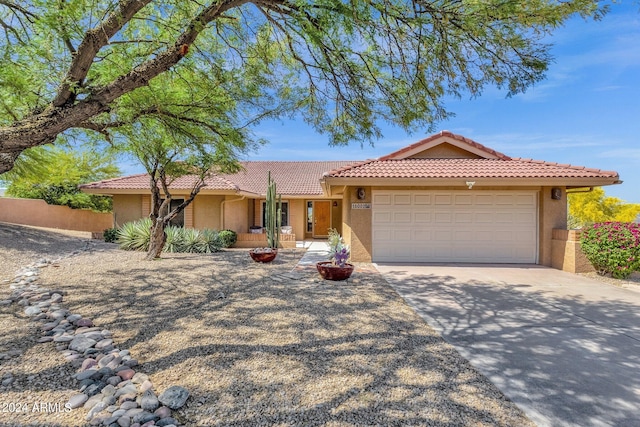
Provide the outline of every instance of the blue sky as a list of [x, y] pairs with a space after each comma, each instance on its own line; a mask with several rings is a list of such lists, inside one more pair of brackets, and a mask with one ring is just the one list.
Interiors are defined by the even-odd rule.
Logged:
[[[549, 40], [555, 61], [549, 68], [546, 79], [521, 95], [505, 99], [505, 93], [492, 87], [486, 88], [482, 96], [476, 99], [446, 100], [446, 108], [457, 116], [437, 125], [436, 130], [450, 130], [513, 157], [522, 157], [618, 171], [624, 184], [606, 187], [606, 193], [629, 202], [640, 203], [640, 14], [638, 2], [624, 1], [620, 4], [615, 4], [604, 19], [596, 22], [576, 18], [557, 30]], [[429, 135], [426, 131], [409, 135], [397, 128], [383, 127], [384, 137], [372, 146], [353, 143], [346, 147], [329, 147], [327, 136], [319, 135], [301, 121], [265, 122], [256, 130], [256, 134], [271, 141], [249, 156], [246, 160], [358, 160], [378, 157], [415, 142]], [[134, 172], [125, 167], [127, 173]]]

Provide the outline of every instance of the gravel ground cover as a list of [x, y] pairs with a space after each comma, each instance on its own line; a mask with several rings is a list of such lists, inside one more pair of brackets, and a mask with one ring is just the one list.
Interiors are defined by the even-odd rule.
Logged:
[[[210, 255], [168, 254], [156, 261], [143, 261], [143, 254], [120, 251], [113, 245], [36, 230], [0, 224], [0, 262], [0, 299], [10, 292], [2, 281], [11, 278], [15, 270], [42, 257], [55, 258], [74, 251], [80, 252], [41, 270], [39, 285], [66, 291], [63, 305], [111, 331], [118, 348], [129, 349], [141, 364], [136, 369], [148, 375], [158, 394], [173, 384], [185, 387], [191, 392], [187, 405], [173, 414], [184, 426], [407, 426], [533, 426], [526, 416], [413, 312], [370, 265], [359, 265], [350, 282], [322, 282], [313, 270], [293, 270], [304, 251], [283, 249], [272, 264], [255, 264], [244, 250], [229, 250]], [[0, 404], [27, 404], [29, 411], [15, 412], [0, 411], [0, 425], [33, 426], [84, 426], [85, 411], [33, 411], [33, 404], [46, 403], [63, 405], [79, 388], [71, 376], [77, 370], [63, 359], [52, 343], [37, 343], [38, 331], [16, 305], [0, 308], [0, 352], [7, 355], [0, 363], [0, 378], [9, 371], [17, 379], [8, 387], [0, 388]]]

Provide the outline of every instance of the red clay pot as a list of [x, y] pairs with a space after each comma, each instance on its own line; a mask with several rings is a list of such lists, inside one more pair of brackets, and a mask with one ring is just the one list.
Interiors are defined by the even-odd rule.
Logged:
[[255, 252], [252, 248], [252, 250], [248, 251], [252, 259], [257, 262], [266, 263], [273, 261], [276, 258], [277, 254], [277, 249], [274, 249], [270, 252]]
[[344, 267], [340, 267], [335, 265], [330, 261], [326, 261], [322, 262], [318, 262], [316, 265], [318, 271], [323, 279], [335, 281], [340, 281], [348, 279], [351, 275], [354, 269], [354, 265], [347, 263]]

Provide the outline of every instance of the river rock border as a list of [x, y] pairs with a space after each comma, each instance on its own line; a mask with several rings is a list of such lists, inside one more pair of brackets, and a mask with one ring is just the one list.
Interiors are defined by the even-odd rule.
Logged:
[[[42, 338], [37, 339], [39, 343], [52, 342], [60, 353], [79, 370], [73, 377], [79, 382], [79, 392], [70, 397], [65, 407], [74, 409], [82, 407], [87, 410], [86, 421], [93, 426], [122, 427], [148, 427], [153, 426], [176, 427], [181, 425], [172, 415], [172, 411], [184, 406], [190, 393], [181, 386], [172, 386], [157, 396], [148, 376], [135, 370], [139, 363], [128, 351], [116, 348], [110, 331], [96, 326], [91, 319], [83, 318], [80, 314], [70, 313], [62, 304], [66, 292], [42, 288], [37, 283], [40, 269], [59, 262], [42, 259], [17, 272], [9, 287], [12, 291], [9, 299], [0, 301], [0, 305], [18, 304], [24, 307], [24, 312], [32, 321], [41, 323]], [[13, 377], [3, 378], [2, 385], [7, 387], [13, 381]], [[79, 254], [75, 252], [67, 257]]]

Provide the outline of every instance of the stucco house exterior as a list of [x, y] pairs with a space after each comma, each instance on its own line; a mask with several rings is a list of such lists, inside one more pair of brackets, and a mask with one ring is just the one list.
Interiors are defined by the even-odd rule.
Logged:
[[[326, 237], [328, 228], [336, 228], [352, 248], [352, 261], [399, 262], [530, 263], [552, 266], [552, 229], [567, 229], [567, 191], [621, 183], [616, 172], [521, 158], [512, 158], [459, 135], [444, 131], [377, 159], [358, 162], [348, 161], [305, 161], [293, 162], [259, 161], [242, 163], [244, 170], [237, 174], [212, 176], [191, 205], [185, 211], [182, 221], [186, 227], [232, 229], [239, 234], [239, 247], [262, 246], [262, 236], [250, 232], [252, 227], [262, 227], [267, 173], [270, 170], [285, 204], [283, 220], [288, 232], [284, 244], [290, 246], [301, 240]], [[150, 210], [149, 181], [147, 175], [135, 175], [83, 185], [82, 191], [113, 196], [115, 222], [119, 225], [148, 215]], [[171, 186], [174, 196], [187, 195], [193, 182], [188, 176], [176, 180]]]

